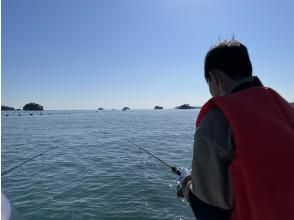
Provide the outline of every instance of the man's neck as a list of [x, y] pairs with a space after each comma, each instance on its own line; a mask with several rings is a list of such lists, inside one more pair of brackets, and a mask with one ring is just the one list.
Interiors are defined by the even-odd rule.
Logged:
[[246, 88], [254, 87], [259, 86], [263, 86], [263, 85], [259, 79], [258, 77], [254, 76], [250, 76], [237, 81], [235, 83], [231, 88], [226, 94], [233, 93], [231, 92], [236, 92]]

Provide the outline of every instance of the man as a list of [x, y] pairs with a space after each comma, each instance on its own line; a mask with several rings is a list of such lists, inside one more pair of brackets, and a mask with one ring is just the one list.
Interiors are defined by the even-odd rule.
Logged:
[[197, 219], [204, 220], [210, 219], [257, 220], [294, 220], [294, 108], [276, 92], [269, 88], [264, 87], [258, 78], [252, 75], [252, 67], [246, 47], [238, 41], [229, 40], [221, 42], [207, 53], [205, 60], [205, 76], [212, 98], [202, 108], [197, 118], [191, 174], [184, 178], [182, 182], [183, 190], [180, 195], [185, 197], [190, 204]]

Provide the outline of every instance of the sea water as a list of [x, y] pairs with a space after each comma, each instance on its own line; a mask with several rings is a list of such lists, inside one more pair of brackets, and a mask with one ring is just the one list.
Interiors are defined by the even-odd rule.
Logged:
[[176, 176], [170, 169], [135, 146], [126, 141], [126, 139], [139, 145], [151, 152], [169, 164], [181, 167], [191, 167], [195, 121], [199, 110], [132, 110], [123, 112], [119, 110], [106, 110], [102, 111], [56, 111], [28, 112], [16, 111], [2, 112], [2, 172], [9, 169], [34, 156], [54, 146], [58, 147], [16, 169], [2, 177], [2, 190], [22, 217], [29, 220], [54, 219], [66, 220], [71, 219], [179, 219], [194, 219], [193, 214], [189, 206], [176, 196]]

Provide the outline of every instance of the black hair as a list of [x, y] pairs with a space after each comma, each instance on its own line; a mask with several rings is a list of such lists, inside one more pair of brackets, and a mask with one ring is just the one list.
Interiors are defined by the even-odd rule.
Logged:
[[252, 66], [246, 46], [239, 42], [240, 41], [232, 40], [228, 40], [222, 41], [215, 46], [210, 49], [206, 55], [204, 67], [205, 75], [206, 80], [210, 80], [209, 72], [215, 70], [219, 70], [229, 77], [234, 80], [247, 77], [252, 75]]

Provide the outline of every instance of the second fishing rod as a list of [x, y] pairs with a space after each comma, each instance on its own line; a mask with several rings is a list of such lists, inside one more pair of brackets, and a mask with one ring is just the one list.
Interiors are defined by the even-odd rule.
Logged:
[[173, 172], [179, 176], [181, 175], [181, 173], [180, 169], [175, 166], [172, 166], [167, 163], [147, 150], [135, 143], [131, 141], [127, 140], [125, 140], [135, 146], [139, 147], [141, 149], [148, 154], [162, 163], [171, 169], [172, 171]]

